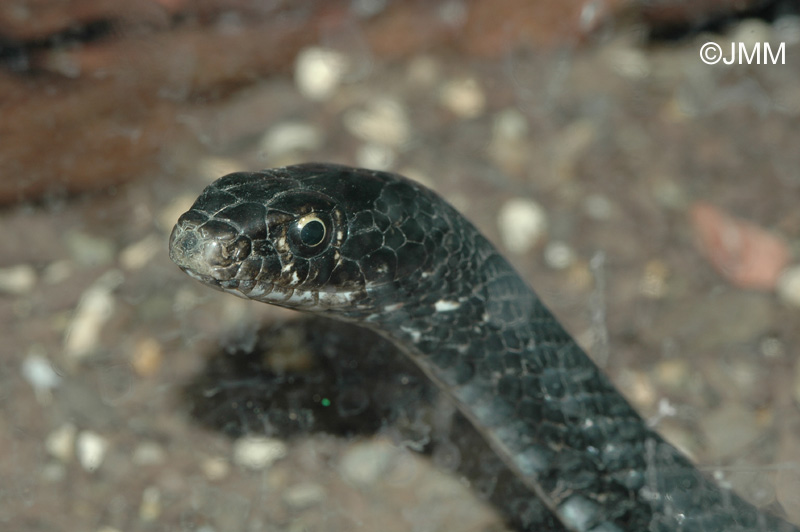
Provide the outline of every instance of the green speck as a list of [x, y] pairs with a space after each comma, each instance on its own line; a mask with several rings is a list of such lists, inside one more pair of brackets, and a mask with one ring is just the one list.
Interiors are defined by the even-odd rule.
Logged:
[[328, 398], [323, 398], [321, 401], [322, 406], [326, 407], [330, 406], [331, 402]]

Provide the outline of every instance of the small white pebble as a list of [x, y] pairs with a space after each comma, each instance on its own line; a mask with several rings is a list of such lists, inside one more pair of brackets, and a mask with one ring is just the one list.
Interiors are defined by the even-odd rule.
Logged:
[[144, 466], [159, 465], [165, 462], [166, 458], [166, 454], [162, 446], [154, 442], [143, 442], [137, 446], [133, 453], [132, 460], [133, 463], [138, 466]]
[[64, 464], [60, 462], [50, 462], [43, 465], [40, 471], [41, 480], [49, 484], [61, 484], [66, 478], [66, 468]]
[[340, 85], [348, 68], [348, 57], [332, 49], [317, 47], [310, 47], [301, 51], [297, 56], [295, 64], [295, 84], [302, 95], [312, 100], [321, 101], [329, 98]]
[[619, 376], [617, 382], [622, 388], [626, 390], [626, 395], [635, 405], [639, 410], [649, 410], [658, 398], [655, 392], [653, 383], [649, 375], [644, 372], [629, 370], [623, 370]]
[[538, 203], [528, 199], [513, 199], [506, 202], [501, 208], [498, 215], [498, 224], [504, 245], [513, 254], [523, 254], [533, 248], [544, 238], [547, 228], [547, 217], [545, 211]]
[[599, 221], [608, 220], [612, 214], [613, 206], [610, 200], [606, 196], [599, 194], [591, 194], [584, 200], [584, 207], [588, 216], [594, 220]]
[[639, 284], [639, 290], [640, 294], [649, 299], [659, 299], [664, 297], [667, 293], [667, 281], [669, 274], [669, 269], [663, 261], [655, 259], [648, 262]]
[[161, 502], [161, 493], [158, 487], [154, 486], [149, 486], [142, 491], [142, 499], [139, 510], [139, 516], [142, 521], [147, 522], [155, 522], [161, 514], [162, 509]]
[[555, 177], [564, 182], [568, 182], [574, 178], [577, 172], [576, 167], [578, 162], [599, 136], [597, 125], [587, 119], [579, 119], [567, 125], [552, 135], [545, 148], [549, 152], [553, 167], [552, 171]]
[[37, 279], [37, 275], [34, 269], [29, 265], [18, 265], [0, 269], [0, 292], [13, 295], [21, 295], [30, 292], [36, 284]]
[[[775, 109], [784, 114], [792, 116], [797, 116], [800, 112], [800, 94], [795, 90], [791, 90], [791, 86], [787, 86], [779, 89], [777, 87], [775, 91], [771, 96], [774, 102]], [[784, 164], [780, 164], [776, 163], [776, 169], [782, 175], [787, 175], [794, 179], [794, 167], [788, 161]]]
[[547, 265], [556, 270], [562, 270], [567, 268], [573, 264], [576, 257], [575, 253], [567, 243], [560, 241], [552, 241], [546, 246], [544, 252], [544, 258]]
[[407, 143], [411, 136], [411, 126], [405, 108], [398, 102], [392, 99], [382, 97], [370, 101], [365, 107], [350, 109], [344, 113], [343, 120], [345, 128], [354, 136], [366, 142], [394, 147], [399, 147]]
[[457, 29], [463, 27], [469, 15], [468, 10], [464, 2], [459, 1], [448, 1], [439, 4], [437, 11], [438, 18], [447, 25]]
[[198, 292], [186, 287], [182, 287], [177, 290], [174, 300], [173, 308], [176, 313], [181, 313], [186, 312], [196, 307], [202, 303], [203, 299]]
[[387, 6], [389, 0], [352, 0], [350, 6], [351, 13], [360, 18], [367, 18], [375, 16], [384, 10]]
[[398, 449], [390, 443], [382, 440], [375, 440], [354, 445], [342, 456], [339, 466], [341, 472], [345, 479], [355, 485], [364, 486], [373, 485], [388, 474], [392, 468], [399, 453]]
[[267, 468], [276, 461], [286, 456], [287, 450], [286, 444], [277, 439], [262, 437], [244, 437], [237, 440], [234, 445], [233, 452], [233, 460], [236, 464], [251, 470], [261, 470]]
[[63, 463], [69, 462], [72, 458], [74, 454], [75, 442], [77, 431], [76, 427], [70, 423], [65, 423], [48, 435], [45, 441], [45, 448], [49, 454]]
[[626, 78], [634, 80], [647, 78], [651, 74], [651, 70], [647, 55], [637, 49], [627, 48], [615, 48], [608, 51], [610, 65], [617, 73]]
[[149, 264], [150, 262], [158, 253], [163, 251], [163, 239], [155, 234], [151, 234], [139, 241], [130, 245], [121, 251], [120, 256], [120, 263], [126, 270], [138, 270]]
[[585, 2], [580, 13], [579, 18], [580, 28], [584, 31], [581, 33], [589, 33], [596, 28], [606, 13], [605, 4], [602, 0], [594, 1]]
[[73, 272], [73, 263], [69, 260], [58, 260], [46, 266], [42, 274], [42, 279], [45, 284], [57, 284], [69, 278]]
[[771, 25], [761, 20], [753, 18], [743, 20], [733, 28], [730, 38], [731, 42], [743, 42], [748, 50], [752, 49], [757, 44], [771, 41], [772, 33], [772, 29]]
[[40, 349], [33, 347], [22, 363], [21, 373], [24, 378], [33, 388], [37, 398], [40, 402], [47, 403], [51, 398], [51, 391], [60, 384], [61, 378], [54, 370], [51, 363]]
[[355, 157], [358, 165], [362, 167], [378, 170], [388, 170], [392, 168], [396, 158], [394, 150], [387, 146], [381, 144], [371, 143], [365, 143], [359, 147]]
[[487, 147], [487, 152], [495, 163], [506, 173], [513, 175], [525, 173], [531, 153], [530, 148], [528, 120], [524, 115], [514, 108], [508, 108], [495, 114], [493, 118], [491, 141]]
[[80, 76], [82, 71], [81, 67], [81, 63], [74, 54], [67, 53], [60, 51], [54, 51], [45, 55], [43, 63], [46, 69], [54, 72], [68, 78], [76, 79]]
[[84, 292], [67, 329], [64, 341], [64, 357], [69, 364], [77, 364], [96, 349], [98, 345], [100, 333], [103, 327], [113, 314], [116, 306], [112, 291], [124, 281], [122, 273], [117, 270], [110, 270], [104, 274]]
[[509, 108], [499, 112], [494, 116], [492, 128], [493, 132], [493, 141], [516, 141], [523, 140], [527, 137], [529, 130], [527, 118], [521, 112], [514, 108]]
[[800, 16], [794, 15], [786, 15], [778, 18], [773, 24], [773, 29], [775, 36], [775, 40], [779, 42], [783, 42], [789, 45], [795, 45], [800, 43]]
[[682, 211], [687, 209], [689, 201], [685, 190], [681, 188], [675, 180], [667, 178], [659, 179], [652, 185], [652, 191], [654, 199], [660, 204], [665, 207], [674, 210], [678, 210]]
[[74, 231], [67, 234], [65, 238], [65, 242], [69, 250], [71, 258], [78, 264], [86, 266], [95, 266], [108, 264], [113, 261], [115, 253], [114, 244], [108, 239], [80, 232]]
[[780, 339], [776, 337], [766, 337], [759, 342], [759, 350], [762, 355], [767, 358], [783, 358], [787, 353], [786, 347]]
[[109, 445], [108, 440], [100, 435], [92, 431], [82, 431], [78, 436], [76, 446], [78, 461], [85, 470], [92, 472], [98, 469], [102, 463], [106, 455]]
[[786, 303], [796, 307], [800, 307], [800, 266], [796, 265], [785, 268], [778, 281], [777, 288], [777, 292], [780, 298]]
[[440, 101], [446, 108], [456, 115], [465, 119], [474, 118], [481, 115], [485, 108], [486, 102], [486, 98], [484, 93], [476, 79], [472, 78], [465, 78], [467, 79], [454, 80], [447, 83], [442, 87], [440, 94]]
[[321, 485], [314, 483], [302, 483], [290, 487], [284, 491], [283, 498], [287, 505], [295, 511], [306, 509], [324, 501], [326, 493]]
[[150, 337], [144, 337], [137, 341], [131, 354], [131, 365], [136, 374], [142, 377], [152, 377], [156, 375], [160, 369], [164, 358], [164, 354], [162, 344], [154, 338]]
[[418, 56], [411, 60], [408, 67], [408, 78], [411, 83], [423, 87], [429, 87], [433, 85], [439, 77], [440, 73], [440, 66], [436, 59], [430, 56]]
[[260, 147], [267, 157], [276, 158], [299, 151], [313, 151], [319, 149], [324, 141], [324, 136], [321, 130], [312, 124], [300, 121], [287, 121], [276, 124], [268, 130], [261, 140]]
[[210, 457], [201, 461], [200, 466], [202, 472], [209, 481], [221, 480], [227, 476], [230, 470], [229, 461], [222, 457]]

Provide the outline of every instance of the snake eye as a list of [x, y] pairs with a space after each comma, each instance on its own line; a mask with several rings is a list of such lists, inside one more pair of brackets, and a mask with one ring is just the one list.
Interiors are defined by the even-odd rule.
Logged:
[[324, 213], [310, 213], [295, 220], [289, 230], [289, 242], [295, 253], [301, 256], [309, 258], [318, 254], [324, 250], [330, 239], [330, 220]]
[[300, 239], [304, 245], [311, 247], [317, 246], [324, 240], [326, 233], [326, 229], [322, 221], [317, 218], [313, 218], [305, 222], [300, 230]]

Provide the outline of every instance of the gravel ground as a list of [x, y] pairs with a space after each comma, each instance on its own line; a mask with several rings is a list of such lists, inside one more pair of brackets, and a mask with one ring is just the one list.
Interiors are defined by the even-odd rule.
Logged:
[[[678, 43], [644, 44], [633, 31], [590, 49], [510, 52], [502, 61], [480, 61], [435, 50], [403, 61], [375, 64], [351, 49], [306, 49], [292, 77], [266, 79], [226, 101], [184, 118], [197, 140], [172, 147], [160, 173], [101, 194], [49, 199], [0, 211], [0, 334], [4, 339], [0, 361], [0, 522], [5, 530], [123, 531], [168, 530], [343, 530], [506, 530], [511, 509], [490, 502], [511, 483], [494, 466], [461, 472], [486, 458], [480, 447], [459, 447], [461, 426], [447, 401], [427, 387], [413, 368], [388, 361], [393, 350], [372, 337], [210, 291], [183, 275], [167, 258], [167, 239], [173, 223], [209, 181], [227, 172], [317, 159], [395, 170], [425, 182], [466, 213], [506, 254], [650, 423], [705, 468], [757, 504], [800, 520], [800, 326], [800, 309], [773, 292], [731, 287], [706, 261], [694, 241], [688, 209], [701, 200], [782, 236], [795, 260], [800, 249], [798, 118], [800, 111], [800, 23], [788, 17], [773, 25], [747, 19], [724, 35], [699, 35]], [[786, 65], [705, 65], [697, 56], [703, 42], [714, 39], [725, 47], [736, 41], [786, 43]]]

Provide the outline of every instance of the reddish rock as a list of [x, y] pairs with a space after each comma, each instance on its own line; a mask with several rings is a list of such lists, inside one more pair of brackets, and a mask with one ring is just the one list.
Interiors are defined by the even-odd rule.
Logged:
[[731, 283], [742, 288], [764, 290], [773, 290], [781, 273], [788, 263], [790, 256], [787, 245], [782, 239], [766, 230], [751, 223], [728, 215], [710, 204], [698, 202], [690, 210], [691, 221], [694, 228], [700, 250], [718, 272]]

